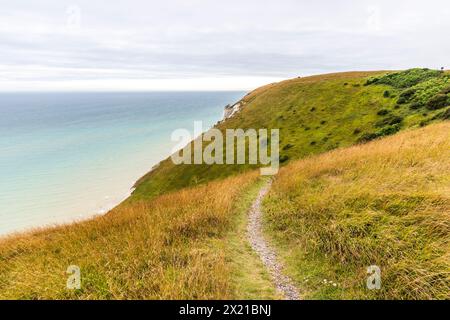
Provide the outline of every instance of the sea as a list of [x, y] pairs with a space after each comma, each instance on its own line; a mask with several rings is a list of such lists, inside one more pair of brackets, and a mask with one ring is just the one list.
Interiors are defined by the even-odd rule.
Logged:
[[171, 141], [171, 134], [174, 130], [182, 128], [193, 131], [194, 121], [202, 121], [205, 131], [222, 118], [224, 106], [239, 100], [246, 93], [242, 92], [159, 92], [47, 93], [0, 93], [0, 236], [33, 229], [78, 221], [105, 213], [129, 196], [135, 182], [156, 164], [170, 155], [177, 141]]

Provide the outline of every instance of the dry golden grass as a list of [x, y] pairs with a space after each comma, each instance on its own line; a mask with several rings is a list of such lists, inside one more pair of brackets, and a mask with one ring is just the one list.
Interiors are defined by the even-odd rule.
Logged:
[[[373, 298], [396, 299], [450, 299], [450, 122], [445, 122], [421, 129], [407, 132], [371, 143], [334, 151], [320, 156], [298, 161], [282, 169], [265, 204], [267, 212], [267, 228], [283, 253], [292, 276], [297, 279], [299, 286], [306, 290], [309, 298]], [[371, 265], [379, 265], [382, 271], [382, 290], [372, 291], [366, 289], [366, 268]]]
[[[54, 228], [24, 235], [11, 237], [0, 242], [0, 298], [9, 299], [215, 299], [233, 298], [235, 290], [232, 285], [233, 270], [224, 253], [224, 240], [236, 213], [235, 204], [245, 189], [255, 184], [258, 176], [256, 172], [202, 186], [171, 193], [146, 202], [126, 203], [105, 216], [81, 223]], [[82, 275], [82, 290], [66, 290], [67, 270], [68, 265], [79, 265]]]

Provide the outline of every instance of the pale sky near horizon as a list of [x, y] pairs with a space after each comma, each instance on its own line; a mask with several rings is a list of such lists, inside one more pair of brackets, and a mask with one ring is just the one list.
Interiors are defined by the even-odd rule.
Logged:
[[205, 1], [201, 0], [168, 0], [164, 1], [124, 0], [107, 1], [103, 0], [22, 0], [8, 1], [2, 0], [0, 15], [0, 91], [133, 90], [248, 90], [277, 80], [312, 74], [354, 70], [402, 69], [412, 67], [447, 68], [450, 63], [450, 44], [448, 33], [450, 29], [450, 3], [445, 0], [405, 0], [385, 1], [350, 0], [332, 1], [280, 0], [276, 1], [252, 0]]

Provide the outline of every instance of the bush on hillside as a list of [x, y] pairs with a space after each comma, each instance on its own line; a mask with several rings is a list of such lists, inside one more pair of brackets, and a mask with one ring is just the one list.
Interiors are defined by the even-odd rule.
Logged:
[[421, 103], [425, 105], [432, 98], [436, 95], [440, 93], [445, 94], [446, 89], [450, 84], [450, 76], [445, 75], [438, 78], [434, 78], [426, 81], [415, 86], [414, 87], [416, 92], [414, 96], [413, 100]]
[[400, 99], [404, 99], [407, 102], [409, 102], [413, 97], [416, 92], [417, 91], [413, 88], [411, 88], [404, 91], [400, 94]]
[[378, 137], [381, 137], [391, 135], [396, 133], [400, 131], [401, 127], [401, 125], [399, 124], [393, 124], [395, 125], [390, 125], [383, 128], [376, 133]]
[[424, 127], [430, 123], [430, 119], [426, 119], [428, 120], [424, 120], [419, 123], [419, 125], [420, 127]]
[[398, 105], [405, 104], [408, 102], [404, 97], [400, 97], [397, 101], [397, 103]]
[[447, 109], [447, 110], [442, 113], [441, 118], [445, 120], [450, 120], [450, 108]]
[[400, 131], [401, 127], [401, 123], [395, 123], [397, 124], [388, 125], [375, 132], [371, 133], [366, 133], [361, 136], [358, 140], [358, 143], [366, 143], [375, 139], [390, 135], [392, 135]]

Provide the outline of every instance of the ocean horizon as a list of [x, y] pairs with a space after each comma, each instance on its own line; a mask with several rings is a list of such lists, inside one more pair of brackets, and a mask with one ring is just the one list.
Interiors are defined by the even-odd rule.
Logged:
[[0, 93], [0, 236], [36, 228], [77, 221], [105, 213], [128, 197], [135, 182], [156, 164], [169, 156], [174, 145], [170, 138], [172, 131], [179, 128], [193, 129], [193, 121], [202, 121], [206, 131], [222, 118], [224, 106], [240, 99], [246, 93], [241, 91], [199, 92], [144, 92]]

